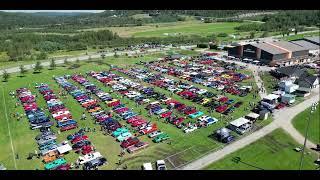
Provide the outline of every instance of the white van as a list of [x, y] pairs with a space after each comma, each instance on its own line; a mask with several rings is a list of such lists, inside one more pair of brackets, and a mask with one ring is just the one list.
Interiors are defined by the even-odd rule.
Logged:
[[152, 165], [151, 163], [144, 163], [142, 167], [143, 170], [153, 170]]

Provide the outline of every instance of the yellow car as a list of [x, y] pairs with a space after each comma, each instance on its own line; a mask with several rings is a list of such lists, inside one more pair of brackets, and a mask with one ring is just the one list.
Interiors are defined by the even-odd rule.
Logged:
[[102, 107], [94, 107], [93, 109], [89, 109], [88, 113], [89, 112], [90, 113], [96, 112], [102, 109], [100, 108]]
[[105, 101], [106, 104], [110, 104], [114, 102], [117, 102], [119, 100], [117, 99], [113, 99], [110, 101]]
[[201, 104], [203, 105], [208, 103], [212, 100], [206, 98], [204, 99], [203, 100]]

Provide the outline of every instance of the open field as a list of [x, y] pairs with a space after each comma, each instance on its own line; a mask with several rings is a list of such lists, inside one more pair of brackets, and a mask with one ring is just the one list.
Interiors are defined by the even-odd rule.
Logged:
[[[308, 134], [308, 139], [315, 143], [315, 144], [319, 144], [320, 142], [320, 105], [318, 105], [316, 110], [311, 116], [310, 124]], [[303, 135], [305, 135], [306, 127], [307, 127], [307, 123], [309, 116], [309, 115], [311, 108], [308, 108], [303, 112], [297, 115], [292, 121], [295, 128]]]
[[204, 23], [199, 21], [193, 20], [188, 21], [178, 22], [167, 23], [163, 23], [147, 24], [142, 26], [124, 27], [107, 27], [97, 28], [83, 29], [78, 31], [97, 31], [107, 29], [117, 33], [119, 36], [126, 37], [132, 37], [130, 36], [139, 37], [166, 37], [163, 33], [181, 33], [181, 35], [188, 35], [195, 34], [203, 36], [210, 35], [213, 33], [235, 33], [234, 27], [240, 26], [241, 23], [230, 22], [218, 23]]
[[310, 33], [300, 34], [295, 35], [287, 36], [282, 39], [289, 41], [299, 39], [301, 39], [305, 37], [315, 36], [319, 36], [319, 32], [314, 32]]
[[[281, 129], [277, 129], [270, 134], [247, 146], [239, 150], [212, 164], [205, 168], [207, 170], [256, 170], [260, 169], [269, 170], [299, 170], [299, 165], [301, 153], [299, 153], [293, 150], [296, 147], [301, 146], [290, 137], [285, 131]], [[304, 160], [303, 169], [314, 170], [318, 167], [312, 162], [318, 158], [313, 152], [306, 154]], [[239, 156], [241, 161], [237, 163], [232, 160]]]

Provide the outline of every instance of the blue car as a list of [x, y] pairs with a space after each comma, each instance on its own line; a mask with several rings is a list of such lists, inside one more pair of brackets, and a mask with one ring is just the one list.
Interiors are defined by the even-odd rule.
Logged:
[[60, 127], [68, 126], [71, 125], [76, 124], [78, 123], [74, 120], [67, 120], [69, 121], [62, 122], [58, 122], [57, 126]]
[[228, 105], [233, 103], [234, 102], [236, 101], [232, 99], [230, 99], [224, 104], [228, 104]]

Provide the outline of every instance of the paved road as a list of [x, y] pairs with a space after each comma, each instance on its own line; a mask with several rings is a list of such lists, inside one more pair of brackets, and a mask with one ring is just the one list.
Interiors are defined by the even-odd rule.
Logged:
[[[240, 139], [229, 145], [228, 145], [221, 149], [217, 151], [203, 157], [179, 169], [182, 170], [198, 170], [202, 169], [212, 163], [217, 161], [221, 159], [227, 155], [232, 153], [256, 141], [261, 138], [270, 133], [274, 130], [280, 127], [284, 128], [296, 140], [301, 144], [303, 144], [304, 140], [303, 136], [297, 132], [293, 127], [293, 129], [287, 124], [291, 124], [292, 118], [309, 107], [315, 102], [319, 101], [319, 94], [314, 92], [313, 96], [301, 103], [295, 106], [286, 108], [280, 111], [274, 113], [274, 120], [270, 124], [255, 132]], [[308, 142], [307, 145], [308, 148], [315, 147], [315, 144]]]
[[[125, 51], [117, 52], [118, 55], [123, 55], [127, 53], [129, 54], [133, 54], [138, 53], [136, 54], [144, 53], [148, 53], [165, 51], [171, 49], [169, 48], [164, 48], [162, 49], [159, 48], [155, 49], [150, 49], [144, 52], [136, 51]], [[66, 59], [70, 62], [73, 62], [79, 59], [79, 61], [88, 60], [90, 56], [91, 56], [92, 59], [101, 57], [101, 54], [91, 54], [93, 55], [83, 55], [75, 57], [68, 58]], [[20, 71], [19, 67], [18, 66], [16, 67], [8, 68], [5, 70], [9, 73], [15, 73]], [[33, 68], [35, 64], [31, 64], [27, 65], [24, 65], [25, 69], [29, 70]], [[61, 59], [57, 59], [56, 62], [55, 60], [56, 64], [63, 64], [65, 59], [65, 58]], [[40, 64], [45, 67], [50, 65], [50, 61], [45, 61]], [[114, 52], [110, 52], [112, 53], [105, 53], [106, 57], [114, 56]], [[0, 71], [0, 75], [2, 75], [4, 71]]]

